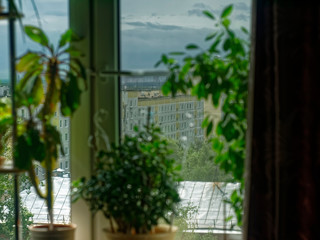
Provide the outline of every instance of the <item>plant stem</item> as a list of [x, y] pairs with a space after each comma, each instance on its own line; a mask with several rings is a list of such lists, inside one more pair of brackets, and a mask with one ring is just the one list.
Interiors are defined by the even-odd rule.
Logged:
[[51, 159], [48, 159], [46, 164], [47, 164], [46, 168], [47, 180], [47, 204], [49, 216], [50, 223], [49, 224], [49, 231], [53, 231], [53, 203], [52, 194], [53, 196], [52, 189], [53, 191], [52, 182], [52, 168]]

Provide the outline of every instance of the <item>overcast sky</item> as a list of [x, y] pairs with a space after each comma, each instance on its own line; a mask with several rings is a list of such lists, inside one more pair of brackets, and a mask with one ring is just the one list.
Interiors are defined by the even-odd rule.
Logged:
[[[214, 30], [212, 21], [202, 15], [203, 10], [211, 10], [215, 15], [219, 16], [223, 8], [229, 4], [234, 3], [234, 10], [231, 18], [233, 29], [240, 29], [241, 26], [248, 28], [250, 27], [251, 0], [172, 0], [122, 0], [121, 9], [121, 28], [122, 68], [126, 70], [139, 69], [152, 69], [162, 53], [173, 51], [183, 50], [185, 45], [189, 43], [195, 43], [203, 46], [205, 36]], [[40, 13], [41, 21], [42, 26], [52, 42], [57, 42], [59, 35], [68, 28], [68, 7], [67, 0], [35, 0]], [[0, 79], [8, 79], [8, 44], [7, 25], [6, 21], [0, 21]], [[24, 24], [30, 24], [37, 25], [37, 21], [30, 0], [23, 0]], [[17, 36], [18, 55], [20, 55], [29, 48], [35, 47], [28, 39], [25, 43], [22, 41], [20, 29], [18, 27]]]

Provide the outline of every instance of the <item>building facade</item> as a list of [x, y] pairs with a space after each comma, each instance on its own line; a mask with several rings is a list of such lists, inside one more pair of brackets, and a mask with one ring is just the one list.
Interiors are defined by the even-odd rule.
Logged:
[[192, 141], [196, 138], [202, 140], [204, 137], [204, 133], [201, 126], [204, 116], [204, 101], [198, 101], [195, 97], [187, 95], [179, 95], [174, 98], [163, 96], [160, 90], [143, 91], [129, 90], [121, 91], [122, 95], [121, 107], [122, 121], [122, 134], [134, 135], [134, 126], [138, 126], [139, 129], [143, 128], [147, 123], [148, 107], [151, 107], [150, 122], [154, 123], [159, 126], [166, 137], [177, 140]]

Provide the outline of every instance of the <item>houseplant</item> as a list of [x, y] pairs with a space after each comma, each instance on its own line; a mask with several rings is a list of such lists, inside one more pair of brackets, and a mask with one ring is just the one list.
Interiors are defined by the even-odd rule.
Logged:
[[[52, 122], [55, 111], [59, 111], [65, 116], [70, 116], [79, 106], [81, 93], [86, 87], [86, 75], [85, 70], [79, 59], [80, 53], [69, 42], [80, 40], [69, 30], [62, 34], [57, 47], [50, 43], [45, 33], [39, 28], [32, 26], [25, 26], [24, 30], [26, 34], [31, 40], [40, 45], [42, 51], [29, 51], [20, 58], [16, 66], [17, 70], [22, 76], [15, 89], [16, 96], [15, 97], [16, 108], [24, 108], [28, 113], [28, 117], [20, 120], [18, 124], [14, 149], [14, 164], [16, 168], [26, 170], [39, 197], [45, 200], [47, 206], [50, 223], [48, 226], [34, 226], [30, 228], [32, 239], [73, 239], [72, 235], [74, 230], [74, 225], [65, 226], [53, 224], [53, 204], [52, 171], [55, 167], [60, 150], [63, 155], [63, 149], [61, 146], [60, 134]], [[36, 162], [44, 167], [46, 174], [46, 191], [42, 192], [38, 185], [39, 181], [35, 173]], [[64, 238], [61, 234], [65, 234], [68, 237]]]
[[[168, 54], [164, 54], [156, 65], [163, 64], [167, 67], [170, 73], [168, 78], [162, 89], [165, 96], [170, 93], [174, 96], [179, 92], [187, 93], [190, 92], [199, 99], [210, 100], [215, 107], [220, 107], [224, 116], [215, 126], [216, 133], [211, 139], [212, 147], [216, 154], [215, 161], [226, 173], [232, 174], [233, 181], [241, 184], [239, 189], [234, 190], [229, 201], [236, 214], [239, 226], [242, 226], [244, 182], [245, 141], [247, 122], [246, 117], [247, 107], [250, 54], [249, 32], [243, 27], [237, 31], [232, 30], [230, 16], [233, 10], [233, 4], [225, 7], [219, 18], [209, 11], [203, 11], [204, 15], [213, 21], [215, 28], [213, 33], [206, 36], [205, 41], [210, 43], [208, 48], [203, 49], [195, 44], [188, 44], [186, 47], [186, 52], [175, 52]], [[202, 124], [208, 136], [214, 131], [214, 124], [212, 116], [206, 116]], [[177, 59], [177, 55], [182, 56], [182, 62]]]
[[160, 129], [152, 125], [147, 125], [144, 131], [139, 131], [137, 127], [135, 129], [136, 136], [125, 136], [119, 145], [112, 144], [109, 150], [97, 150], [96, 153], [97, 160], [94, 174], [88, 179], [82, 178], [73, 183], [73, 202], [81, 198], [85, 200], [93, 213], [101, 211], [110, 224], [110, 229], [106, 230], [107, 238], [111, 240], [116, 239], [154, 239], [173, 239], [176, 231], [176, 227], [164, 226], [158, 226], [159, 220], [164, 219], [166, 223], [171, 223], [170, 213], [175, 214], [175, 206], [179, 201], [179, 195], [177, 191], [177, 181], [180, 180], [178, 175], [179, 167], [175, 165], [175, 161], [170, 156], [172, 152], [169, 147], [167, 140], [163, 139], [160, 134]]

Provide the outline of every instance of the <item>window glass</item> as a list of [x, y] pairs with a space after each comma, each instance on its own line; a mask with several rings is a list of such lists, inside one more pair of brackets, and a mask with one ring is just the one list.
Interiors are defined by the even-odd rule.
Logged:
[[[60, 0], [48, 0], [44, 1], [34, 0], [40, 16], [40, 26], [47, 35], [51, 42], [57, 45], [60, 35], [68, 29], [68, 1]], [[57, 169], [59, 166], [61, 170], [56, 171], [54, 179], [54, 196], [55, 200], [54, 207], [54, 219], [56, 223], [68, 223], [70, 220], [70, 204], [69, 195], [70, 177], [68, 168], [69, 164], [69, 155], [63, 156], [61, 155], [57, 163]], [[39, 199], [28, 183], [26, 176], [21, 175], [22, 183], [20, 189], [21, 204], [24, 208], [28, 216], [22, 216], [22, 223], [48, 223], [47, 211], [43, 200]], [[9, 64], [8, 45], [7, 41], [8, 37], [8, 32], [7, 21], [0, 20], [0, 97], [4, 97], [12, 89], [8, 89], [9, 75]], [[19, 57], [30, 49], [37, 50], [38, 46], [29, 40], [27, 36], [23, 35], [19, 24], [17, 22], [16, 27], [16, 35], [17, 57]], [[27, 24], [34, 25], [39, 27], [39, 23], [31, 1], [27, 0], [22, 0], [21, 2], [23, 9], [23, 24]], [[64, 134], [67, 141], [69, 129], [68, 121], [61, 117], [60, 112], [55, 112], [53, 122], [60, 131], [62, 137]], [[36, 173], [41, 182], [44, 178], [44, 172], [40, 165], [36, 169]], [[28, 112], [24, 109], [19, 109], [17, 114], [21, 117], [27, 117]], [[69, 142], [62, 139], [63, 148], [69, 149]], [[14, 237], [7, 237], [1, 234], [1, 229], [0, 232], [0, 239], [14, 239]], [[0, 216], [2, 216], [7, 210], [0, 207]], [[24, 231], [22, 239], [28, 239], [27, 232], [29, 231]], [[9, 230], [14, 234], [14, 226], [11, 225]], [[1, 224], [6, 224], [0, 219], [0, 228], [3, 229]], [[0, 189], [0, 199], [3, 199], [1, 193], [2, 189]], [[63, 127], [63, 120], [65, 121], [63, 130], [58, 126]]]
[[[164, 68], [155, 69], [155, 65], [163, 53], [184, 51], [187, 44], [193, 43], [203, 47], [209, 47], [204, 39], [207, 35], [213, 32], [214, 28], [211, 20], [203, 15], [203, 11], [208, 10], [218, 17], [227, 5], [234, 4], [234, 9], [231, 17], [233, 29], [239, 33], [242, 26], [249, 29], [251, 16], [251, 1], [247, 0], [234, 1], [206, 0], [200, 2], [193, 0], [121, 0], [121, 65], [123, 70], [129, 70], [134, 71], [139, 70], [159, 71], [154, 76], [127, 76], [121, 78], [121, 134], [134, 135], [133, 126], [137, 125], [140, 129], [146, 124], [147, 108], [151, 107], [151, 121], [160, 127], [164, 136], [168, 138], [175, 150], [175, 158], [182, 166], [182, 176], [184, 180], [180, 185], [180, 195], [182, 199], [180, 210], [189, 212], [184, 217], [183, 222], [187, 222], [187, 226], [181, 226], [186, 230], [204, 230], [208, 233], [217, 229], [230, 228], [237, 223], [230, 206], [226, 204], [224, 200], [239, 185], [232, 182], [231, 176], [224, 173], [214, 163], [213, 159], [215, 154], [201, 126], [205, 116], [210, 114], [217, 123], [221, 118], [222, 114], [220, 109], [213, 108], [211, 102], [200, 100], [199, 102], [195, 96], [179, 94], [174, 98], [162, 94], [161, 87], [166, 80], [166, 74], [160, 74], [159, 70], [164, 70]], [[232, 215], [233, 219], [225, 224], [224, 219]], [[236, 227], [234, 229], [239, 233], [240, 229]]]

